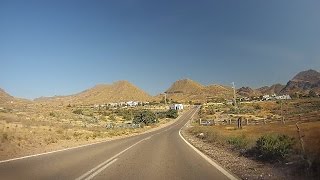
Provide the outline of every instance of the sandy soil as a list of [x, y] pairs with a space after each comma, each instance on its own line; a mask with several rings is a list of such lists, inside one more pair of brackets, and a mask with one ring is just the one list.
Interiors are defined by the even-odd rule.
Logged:
[[177, 121], [178, 118], [174, 120], [162, 120], [156, 125], [150, 126], [146, 126], [142, 128], [126, 130], [126, 129], [118, 131], [116, 130], [107, 130], [98, 132], [82, 129], [73, 128], [63, 129], [59, 127], [45, 125], [41, 126], [27, 126], [18, 122], [12, 122], [8, 123], [4, 120], [0, 120], [0, 160], [4, 160], [13, 158], [42, 153], [88, 144], [105, 141], [108, 141], [137, 135], [157, 130], [158, 129], [163, 128]]

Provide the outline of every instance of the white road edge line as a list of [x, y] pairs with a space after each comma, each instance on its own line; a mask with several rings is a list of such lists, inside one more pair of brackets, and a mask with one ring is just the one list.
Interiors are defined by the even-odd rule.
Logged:
[[113, 156], [107, 160], [103, 162], [97, 166], [87, 172], [81, 176], [75, 179], [77, 180], [81, 180], [88, 176], [90, 177], [93, 178], [94, 176], [93, 177], [89, 176], [89, 175], [93, 173], [93, 174], [97, 175], [99, 173], [95, 173], [99, 171], [100, 172], [102, 172], [98, 170], [103, 166], [107, 165], [105, 164], [110, 164], [110, 162], [111, 162], [119, 156], [128, 150], [135, 146], [143, 141], [150, 139], [153, 135], [149, 136], [148, 137], [141, 140], [132, 145], [127, 148], [123, 150], [117, 154]]
[[[233, 175], [231, 174], [219, 165], [216, 163], [209, 157], [196, 148], [190, 143], [181, 135], [181, 131], [184, 126], [188, 123], [190, 122], [188, 120], [187, 122], [179, 131], [179, 135], [184, 141], [187, 145], [188, 145], [203, 158], [208, 162], [222, 173], [228, 178], [231, 180], [237, 180], [237, 178]], [[197, 111], [195, 111], [195, 113], [190, 117], [192, 118]]]

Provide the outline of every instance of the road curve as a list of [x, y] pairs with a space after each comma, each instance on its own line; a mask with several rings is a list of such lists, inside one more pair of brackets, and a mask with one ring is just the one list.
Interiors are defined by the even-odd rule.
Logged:
[[173, 124], [159, 130], [131, 137], [109, 141], [87, 146], [26, 158], [3, 162], [0, 162], [0, 179], [74, 179], [78, 180], [97, 179], [171, 179], [217, 179], [221, 180], [231, 178], [224, 174], [202, 157], [188, 145], [185, 142], [179, 135], [179, 131], [183, 126], [198, 109], [195, 107], [186, 112]]

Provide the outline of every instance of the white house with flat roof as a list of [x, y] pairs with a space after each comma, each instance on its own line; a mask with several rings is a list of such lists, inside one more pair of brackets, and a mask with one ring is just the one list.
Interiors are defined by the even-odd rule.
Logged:
[[170, 109], [179, 110], [183, 110], [183, 105], [181, 104], [174, 104], [170, 106]]

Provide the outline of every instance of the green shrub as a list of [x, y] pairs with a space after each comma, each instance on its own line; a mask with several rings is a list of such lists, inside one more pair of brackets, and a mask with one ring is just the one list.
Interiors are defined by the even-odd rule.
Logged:
[[248, 141], [244, 135], [240, 136], [236, 136], [227, 138], [227, 142], [233, 146], [234, 148], [239, 149], [246, 149], [248, 144]]
[[173, 109], [171, 109], [166, 112], [166, 117], [169, 118], [173, 118], [174, 119], [178, 117], [178, 111]]
[[158, 112], [156, 113], [157, 117], [161, 119], [166, 118], [170, 118], [174, 119], [178, 117], [178, 111], [173, 109], [170, 109], [170, 110], [163, 112]]
[[295, 143], [294, 138], [289, 137], [285, 135], [281, 135], [270, 134], [262, 136], [256, 141], [256, 149], [258, 154], [261, 159], [268, 160], [282, 160], [287, 157], [287, 156], [290, 152], [291, 151], [294, 144]]
[[157, 117], [156, 117], [155, 113], [151, 112], [153, 111], [147, 110], [143, 110], [145, 111], [137, 112], [135, 115], [133, 121], [134, 124], [139, 124], [144, 123], [145, 125], [154, 124], [152, 123], [157, 123], [158, 121]]
[[157, 112], [156, 114], [157, 118], [162, 119], [166, 118], [166, 112]]

